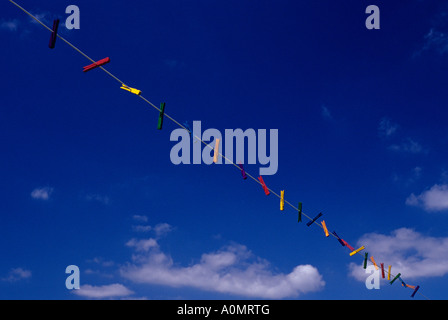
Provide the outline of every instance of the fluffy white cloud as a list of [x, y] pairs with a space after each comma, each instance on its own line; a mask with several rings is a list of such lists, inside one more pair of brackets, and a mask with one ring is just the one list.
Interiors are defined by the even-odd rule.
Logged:
[[[373, 256], [378, 264], [382, 262], [387, 266], [392, 264], [392, 274], [402, 273], [404, 279], [414, 279], [426, 277], [436, 277], [443, 276], [448, 273], [448, 237], [439, 237], [439, 238], [427, 236], [408, 228], [401, 228], [393, 231], [390, 235], [375, 233], [366, 234], [359, 239], [357, 245], [364, 245], [370, 256]], [[366, 274], [360, 266], [362, 262], [360, 260], [360, 264], [350, 264], [351, 275], [361, 281], [366, 281]]]
[[49, 200], [50, 196], [52, 193], [54, 189], [50, 187], [41, 187], [43, 188], [38, 188], [34, 189], [31, 193], [31, 197], [34, 199], [47, 200]]
[[424, 192], [417, 196], [415, 194], [411, 194], [406, 200], [407, 205], [423, 207], [427, 211], [441, 211], [448, 210], [448, 185], [444, 184], [445, 185], [440, 185], [436, 184], [428, 190]]
[[[255, 257], [245, 246], [234, 244], [216, 252], [203, 254], [199, 262], [186, 267], [182, 267], [174, 263], [171, 257], [160, 251], [159, 245], [150, 245], [151, 249], [142, 254], [133, 256], [134, 262], [121, 268], [120, 272], [122, 276], [136, 283], [142, 283], [164, 285], [174, 287], [191, 287], [204, 290], [250, 297], [277, 299], [296, 296], [302, 293], [317, 291], [323, 288], [325, 284], [317, 269], [310, 265], [297, 265], [289, 274], [274, 273], [270, 270], [268, 261]], [[131, 243], [136, 244], [136, 240]]]
[[31, 277], [32, 274], [31, 271], [25, 269], [18, 267], [20, 268], [12, 268], [7, 277], [2, 278], [3, 281], [13, 282], [18, 281], [22, 279], [26, 279]]
[[150, 238], [150, 239], [137, 240], [134, 238], [133, 238], [126, 243], [126, 246], [133, 247], [137, 250], [135, 251], [149, 251], [150, 248], [157, 247], [158, 245], [155, 239]]
[[114, 284], [100, 286], [82, 285], [79, 289], [71, 291], [76, 295], [88, 298], [99, 299], [125, 297], [133, 294], [134, 292], [130, 290], [121, 284], [116, 283]]

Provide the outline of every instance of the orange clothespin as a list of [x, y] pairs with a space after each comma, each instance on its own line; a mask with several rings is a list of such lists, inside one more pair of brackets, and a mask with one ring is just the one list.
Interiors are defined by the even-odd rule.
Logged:
[[375, 267], [376, 270], [380, 270], [379, 269], [372, 255], [370, 258], [370, 259]]
[[216, 139], [216, 141], [214, 151], [214, 155], [213, 162], [216, 163], [218, 162], [219, 151], [220, 139]]
[[329, 235], [328, 228], [327, 230], [326, 224], [324, 220], [323, 219], [321, 223], [325, 233], [325, 236], [328, 237]]

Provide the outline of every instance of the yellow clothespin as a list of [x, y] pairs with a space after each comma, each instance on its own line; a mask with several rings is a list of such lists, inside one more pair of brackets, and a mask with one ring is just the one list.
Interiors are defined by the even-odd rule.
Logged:
[[284, 209], [284, 192], [286, 191], [282, 190], [280, 193], [280, 210], [283, 211]]
[[362, 250], [363, 250], [366, 248], [363, 246], [355, 250], [350, 253], [350, 256], [352, 256], [361, 251]]
[[140, 90], [126, 86], [125, 84], [122, 84], [121, 89], [128, 91], [134, 94], [139, 95], [141, 94], [141, 90]]

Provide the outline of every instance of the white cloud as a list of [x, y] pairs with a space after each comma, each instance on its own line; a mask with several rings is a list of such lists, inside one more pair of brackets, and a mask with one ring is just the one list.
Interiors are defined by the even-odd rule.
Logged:
[[76, 295], [88, 298], [99, 299], [110, 298], [125, 297], [133, 294], [134, 292], [130, 290], [121, 284], [116, 283], [114, 284], [99, 286], [94, 286], [86, 284], [81, 286], [80, 289], [76, 289], [72, 291]]
[[172, 226], [167, 223], [159, 223], [161, 224], [157, 224], [153, 229], [157, 237], [163, 236], [172, 231]]
[[7, 20], [1, 19], [0, 22], [0, 29], [9, 31], [13, 32], [17, 31], [20, 23], [19, 22], [17, 19], [11, 20]]
[[132, 226], [133, 230], [133, 231], [140, 232], [147, 232], [153, 229], [152, 228], [150, 225], [138, 225], [136, 226]]
[[[153, 227], [149, 225], [141, 225], [133, 226], [133, 231], [140, 232], [146, 232], [151, 231], [155, 234], [156, 238], [159, 238], [167, 234], [173, 230], [173, 228], [170, 224], [166, 223], [160, 223]], [[145, 222], [147, 221], [147, 217], [145, 216], [134, 216], [133, 219], [138, 221]]]
[[446, 184], [440, 185], [436, 184], [426, 191], [417, 196], [413, 192], [406, 200], [406, 204], [412, 206], [416, 206], [423, 207], [427, 211], [441, 211], [448, 210], [448, 185]]
[[379, 136], [384, 137], [389, 137], [393, 135], [397, 130], [399, 126], [395, 123], [392, 122], [389, 118], [385, 117], [386, 118], [382, 118], [379, 124], [378, 128], [378, 132]]
[[410, 138], [403, 142], [403, 143], [399, 144], [395, 144], [390, 146], [389, 149], [396, 152], [410, 153], [415, 154], [422, 153], [426, 153], [427, 151], [423, 148], [421, 144], [417, 142]]
[[38, 188], [34, 189], [31, 193], [31, 197], [34, 199], [45, 200], [49, 200], [50, 196], [52, 193], [54, 189], [50, 187], [41, 187], [43, 188]]
[[95, 201], [105, 205], [107, 205], [110, 203], [110, 199], [108, 196], [96, 194], [89, 194], [84, 198], [88, 201]]
[[[289, 274], [274, 273], [270, 270], [268, 262], [253, 255], [245, 246], [234, 244], [216, 252], [203, 254], [199, 262], [186, 267], [175, 264], [170, 256], [160, 251], [159, 246], [151, 242], [150, 249], [143, 254], [133, 256], [134, 264], [129, 264], [121, 268], [120, 272], [122, 276], [136, 283], [156, 284], [174, 287], [191, 287], [204, 290], [250, 297], [277, 299], [296, 296], [304, 293], [317, 291], [323, 288], [325, 284], [317, 269], [310, 265], [297, 265]], [[131, 240], [134, 247], [136, 242]]]
[[26, 279], [31, 277], [32, 274], [31, 271], [25, 269], [18, 267], [20, 268], [13, 268], [6, 277], [2, 278], [3, 281], [12, 282], [18, 281], [22, 279]]
[[[392, 264], [392, 274], [396, 274], [401, 273], [405, 282], [407, 278], [413, 280], [420, 278], [431, 277], [441, 277], [448, 273], [448, 237], [433, 237], [427, 236], [408, 228], [402, 228], [392, 231], [390, 235], [386, 235], [377, 233], [371, 233], [363, 235], [356, 244], [360, 246], [364, 245], [369, 256], [373, 256], [377, 264], [384, 263], [385, 268]], [[361, 266], [362, 260], [359, 264], [351, 263], [350, 270], [352, 276], [361, 281], [365, 281], [367, 276]]]
[[133, 220], [140, 222], [146, 222], [148, 221], [148, 217], [143, 215], [133, 215]]
[[155, 239], [149, 238], [151, 239], [137, 240], [134, 238], [125, 243], [127, 244], [125, 245], [129, 247], [133, 247], [137, 250], [136, 251], [142, 252], [140, 251], [149, 251], [150, 248], [157, 247], [158, 245]]
[[439, 31], [434, 28], [431, 28], [429, 32], [425, 35], [425, 44], [422, 50], [421, 51], [429, 50], [431, 49], [435, 50], [440, 54], [442, 55], [448, 52], [448, 34], [444, 32]]

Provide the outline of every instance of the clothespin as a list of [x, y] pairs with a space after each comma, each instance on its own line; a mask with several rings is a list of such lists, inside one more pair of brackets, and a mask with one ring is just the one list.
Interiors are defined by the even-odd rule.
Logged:
[[214, 151], [214, 155], [213, 162], [216, 163], [218, 162], [219, 151], [220, 139], [216, 139]]
[[86, 72], [101, 66], [110, 62], [110, 58], [108, 57], [105, 58], [87, 66], [84, 66], [83, 69], [84, 69], [83, 72]]
[[298, 205], [298, 222], [301, 222], [302, 220], [302, 202], [299, 202]]
[[165, 109], [165, 104], [164, 102], [160, 104], [160, 111], [159, 116], [157, 129], [161, 130], [162, 128], [164, 115]]
[[57, 37], [58, 28], [60, 20], [59, 19], [55, 19], [53, 23], [53, 27], [52, 32], [49, 43], [49, 48], [54, 50]]
[[393, 266], [389, 265], [388, 270], [388, 275], [387, 280], [390, 281], [391, 271], [391, 267]]
[[322, 212], [320, 212], [315, 218], [307, 223], [308, 228], [310, 226], [318, 219], [322, 216]]
[[329, 235], [328, 229], [327, 229], [325, 221], [323, 220], [321, 223], [325, 233], [325, 236], [328, 237]]
[[363, 268], [366, 269], [367, 267], [368, 252], [365, 252], [364, 263]]
[[382, 276], [383, 280], [385, 278], [384, 263], [379, 264], [381, 265]]
[[262, 176], [258, 177], [258, 178], [261, 184], [266, 195], [269, 195], [270, 193], [270, 192], [263, 180]]
[[391, 286], [395, 281], [396, 280], [401, 276], [401, 273], [398, 273], [398, 275], [396, 275], [392, 281], [390, 282]]
[[365, 249], [365, 247], [363, 246], [355, 250], [350, 253], [350, 256], [352, 256]]
[[342, 240], [337, 234], [334, 230], [333, 232], [333, 236], [334, 234], [340, 244], [343, 246], [345, 246], [344, 242]]
[[415, 295], [419, 289], [420, 288], [418, 284], [415, 288], [415, 289], [412, 294], [411, 296], [413, 299]]
[[351, 246], [343, 239], [341, 239], [341, 240], [348, 249], [349, 247], [349, 250], [354, 251], [355, 249]]
[[134, 94], [139, 95], [141, 94], [141, 90], [140, 90], [126, 86], [125, 84], [122, 84], [121, 89], [128, 91]]
[[189, 134], [191, 138], [192, 131], [187, 121], [183, 124], [183, 125], [189, 133]]
[[379, 269], [372, 255], [370, 258], [370, 259], [375, 267], [376, 271], [377, 270]]
[[280, 193], [280, 210], [283, 211], [284, 211], [284, 191], [283, 189]]
[[399, 277], [400, 282], [401, 280], [402, 286], [407, 287], [406, 282], [405, 284], [401, 277]]
[[240, 167], [243, 179], [246, 180], [247, 178], [247, 176], [244, 169], [242, 164], [239, 164], [239, 168]]

